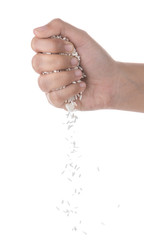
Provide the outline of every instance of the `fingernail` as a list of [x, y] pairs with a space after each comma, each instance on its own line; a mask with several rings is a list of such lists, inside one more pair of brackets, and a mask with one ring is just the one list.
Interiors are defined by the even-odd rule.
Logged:
[[75, 69], [75, 76], [80, 77], [82, 74], [81, 70], [77, 69], [76, 71]]
[[80, 87], [84, 88], [86, 86], [85, 82], [81, 82], [80, 85]]
[[34, 31], [39, 31], [37, 32], [45, 31], [47, 29], [47, 25], [44, 25], [44, 26], [37, 28], [34, 29]]
[[71, 60], [71, 65], [73, 66], [77, 66], [78, 64], [78, 59], [75, 57], [74, 56]]
[[67, 52], [72, 52], [73, 50], [73, 45], [70, 43], [69, 43], [64, 46], [64, 47]]

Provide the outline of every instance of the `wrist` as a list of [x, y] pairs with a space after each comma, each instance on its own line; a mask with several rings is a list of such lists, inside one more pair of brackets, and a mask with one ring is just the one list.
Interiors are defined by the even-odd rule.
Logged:
[[115, 78], [113, 82], [113, 94], [111, 108], [114, 109], [118, 110], [122, 108], [123, 104], [124, 100], [122, 94], [123, 96], [125, 91], [124, 87], [126, 84], [127, 79], [126, 74], [127, 76], [125, 69], [124, 71], [125, 67], [125, 63], [116, 61], [116, 73]]
[[114, 99], [113, 97], [112, 108], [115, 109], [120, 110], [133, 111], [144, 112], [144, 64], [132, 63], [116, 62], [117, 70], [117, 76], [115, 80]]

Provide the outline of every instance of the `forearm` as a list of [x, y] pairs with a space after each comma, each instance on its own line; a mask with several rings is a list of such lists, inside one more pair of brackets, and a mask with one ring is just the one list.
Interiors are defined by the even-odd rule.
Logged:
[[115, 95], [113, 107], [114, 109], [131, 111], [142, 112], [144, 112], [144, 64], [132, 63], [125, 63], [117, 62], [118, 70], [118, 76], [116, 88], [116, 93]]

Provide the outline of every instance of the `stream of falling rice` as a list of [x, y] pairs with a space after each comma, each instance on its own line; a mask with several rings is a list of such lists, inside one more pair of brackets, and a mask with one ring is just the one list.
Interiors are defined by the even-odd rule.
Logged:
[[[66, 121], [64, 124], [66, 128], [66, 132], [67, 134], [65, 138], [68, 151], [67, 153], [66, 160], [65, 164], [60, 174], [64, 179], [64, 181], [67, 181], [69, 192], [61, 201], [57, 207], [56, 206], [57, 210], [64, 214], [66, 217], [71, 218], [71, 224], [70, 228], [73, 232], [82, 234], [83, 236], [87, 236], [87, 231], [84, 229], [83, 224], [83, 220], [81, 219], [80, 212], [80, 208], [81, 202], [80, 200], [83, 192], [82, 179], [81, 164], [82, 156], [81, 154], [75, 138], [75, 127], [78, 120], [75, 109], [74, 111], [69, 111], [66, 115]], [[67, 192], [67, 189], [65, 189], [65, 192]]]

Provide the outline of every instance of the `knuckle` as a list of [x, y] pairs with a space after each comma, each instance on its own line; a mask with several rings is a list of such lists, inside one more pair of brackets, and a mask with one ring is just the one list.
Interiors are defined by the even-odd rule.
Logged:
[[31, 48], [35, 51], [37, 51], [37, 40], [39, 40], [35, 37], [34, 37], [31, 42]]
[[81, 34], [82, 33], [85, 35], [87, 35], [87, 32], [85, 30], [81, 30]]
[[40, 58], [39, 54], [36, 54], [32, 59], [32, 65], [34, 70], [39, 73], [41, 69], [40, 68]]
[[83, 38], [88, 38], [89, 35], [88, 35], [87, 31], [83, 30], [84, 29], [79, 29], [79, 30], [81, 34], [82, 37], [83, 35]]
[[53, 102], [51, 103], [57, 107], [60, 107], [61, 105], [61, 99], [58, 93], [56, 92], [58, 91], [56, 91], [49, 93], [49, 95], [50, 101]]
[[54, 25], [58, 25], [62, 23], [62, 20], [60, 18], [56, 18], [54, 19], [50, 22]]
[[51, 91], [50, 88], [48, 80], [48, 77], [43, 76], [45, 75], [40, 75], [38, 79], [38, 84], [40, 88], [43, 92], [49, 93]]
[[43, 78], [40, 76], [38, 79], [38, 83], [39, 87], [43, 92], [45, 88]]

